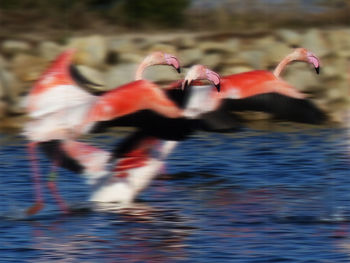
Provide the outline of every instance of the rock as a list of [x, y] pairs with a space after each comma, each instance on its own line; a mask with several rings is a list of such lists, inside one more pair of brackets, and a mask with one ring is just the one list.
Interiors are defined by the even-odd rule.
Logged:
[[321, 62], [321, 73], [323, 77], [332, 78], [336, 77], [340, 77], [347, 78], [349, 66], [347, 61], [346, 58], [333, 56], [328, 56], [324, 58], [323, 58]]
[[214, 70], [219, 66], [222, 61], [222, 55], [220, 54], [207, 54], [209, 55], [205, 55], [200, 61], [200, 64], [202, 64], [213, 70]]
[[119, 54], [126, 53], [135, 52], [133, 51], [137, 50], [137, 47], [132, 40], [128, 39], [116, 38], [110, 38], [108, 42], [108, 50], [112, 52], [115, 52]]
[[0, 119], [3, 119], [7, 114], [7, 108], [8, 106], [6, 102], [5, 101], [1, 101], [0, 99]]
[[[134, 63], [126, 63], [120, 64], [109, 68], [104, 75], [104, 79], [108, 90], [127, 83], [134, 80], [135, 76], [136, 69], [138, 65]], [[144, 73], [143, 78], [148, 79], [155, 82], [159, 81], [161, 82], [166, 81], [177, 80], [181, 77], [176, 71], [176, 70], [171, 67], [162, 65], [156, 65], [158, 66], [153, 66], [147, 69]]]
[[154, 82], [168, 82], [174, 81], [180, 79], [181, 75], [179, 75], [175, 69], [171, 67], [163, 65], [156, 65], [158, 66], [153, 66], [147, 69], [146, 70], [144, 73], [144, 78], [150, 80]]
[[0, 69], [3, 68], [7, 68], [8, 64], [9, 64], [7, 60], [2, 56], [1, 55], [0, 53]]
[[324, 91], [326, 94], [327, 101], [337, 100], [344, 99], [348, 99], [349, 90], [349, 86], [347, 82], [340, 79], [330, 79], [323, 82], [325, 88]]
[[211, 52], [222, 53], [227, 52], [227, 48], [229, 52], [231, 49], [230, 47], [229, 49], [225, 42], [207, 41], [201, 41], [197, 44], [197, 48], [204, 52], [205, 53], [213, 53]]
[[328, 48], [325, 40], [322, 33], [317, 29], [309, 29], [302, 37], [301, 46], [309, 50], [319, 57], [322, 57], [330, 53], [330, 49]]
[[149, 48], [147, 52], [150, 53], [156, 51], [160, 51], [174, 55], [176, 55], [177, 51], [176, 47], [173, 46], [173, 45], [158, 43], [159, 44], [155, 44]]
[[256, 39], [252, 41], [250, 45], [246, 45], [249, 47], [249, 50], [253, 50], [251, 49], [257, 50], [261, 50], [265, 49], [269, 47], [273, 47], [276, 43], [278, 41], [276, 41], [274, 36], [269, 35], [267, 36], [261, 37]]
[[29, 52], [31, 49], [31, 45], [28, 43], [24, 41], [14, 40], [6, 40], [2, 43], [1, 48], [2, 52], [6, 54], [13, 54], [21, 52]]
[[252, 50], [248, 51], [243, 51], [239, 53], [236, 55], [234, 60], [236, 60], [238, 64], [247, 64], [253, 68], [256, 69], [265, 69], [266, 67], [265, 59], [265, 55], [263, 51], [255, 50]]
[[13, 130], [13, 129], [17, 130], [22, 129], [24, 122], [25, 124], [28, 120], [29, 119], [25, 116], [23, 115], [21, 116], [11, 117], [7, 117], [3, 119], [0, 123], [0, 128], [4, 129], [8, 129]]
[[103, 65], [105, 61], [107, 54], [107, 44], [104, 38], [95, 34], [94, 36], [84, 37], [79, 37], [70, 39], [67, 48], [76, 48], [78, 51], [75, 57], [75, 62], [78, 64], [82, 64], [93, 67], [99, 67]]
[[225, 66], [223, 67], [229, 67], [233, 65], [235, 66], [240, 65], [245, 65], [246, 63], [245, 59], [244, 57], [239, 55], [240, 54], [229, 54], [225, 56], [224, 56], [221, 64]]
[[316, 74], [314, 70], [304, 63], [300, 63], [298, 64], [294, 64], [286, 69], [282, 76], [283, 79], [287, 82], [292, 85], [297, 89], [301, 91], [311, 91], [319, 89], [319, 87], [323, 84], [321, 79], [319, 75]]
[[142, 37], [136, 37], [132, 39], [131, 38], [130, 42], [135, 49], [133, 50], [146, 50], [151, 46], [154, 44], [156, 44], [151, 40], [153, 39]]
[[78, 65], [76, 66], [78, 70], [85, 78], [93, 83], [98, 84], [96, 85], [87, 85], [91, 88], [95, 90], [104, 90], [106, 89], [105, 85], [106, 86], [104, 82], [102, 73], [97, 70], [87, 66], [83, 65]]
[[180, 49], [186, 49], [195, 48], [197, 44], [196, 40], [191, 36], [185, 35], [184, 36], [177, 38], [174, 42], [176, 46]]
[[266, 68], [271, 67], [276, 67], [280, 61], [294, 50], [295, 49], [289, 48], [285, 43], [279, 42], [277, 42], [272, 45], [266, 46], [266, 48], [264, 49]]
[[350, 36], [350, 30], [348, 29], [340, 29], [336, 30], [329, 30], [329, 32], [327, 32], [327, 37], [331, 48], [336, 54], [336, 55], [341, 57], [348, 58], [350, 57], [350, 39], [349, 34]]
[[200, 49], [194, 48], [192, 49], [185, 49], [178, 52], [178, 57], [180, 61], [180, 65], [186, 67], [191, 66], [197, 63], [201, 60], [204, 55], [202, 51]]
[[[348, 96], [348, 92], [347, 94], [348, 88], [348, 87], [347, 83], [342, 83], [336, 80], [332, 80], [334, 81], [328, 81], [324, 84], [329, 88], [325, 89], [327, 101], [330, 102], [338, 100], [339, 101], [344, 101]], [[332, 109], [332, 111], [334, 110], [336, 109]]]
[[349, 49], [345, 49], [335, 50], [335, 52], [336, 56], [348, 59], [349, 57], [350, 59], [350, 47]]
[[8, 103], [7, 112], [13, 115], [17, 115], [24, 114], [26, 113], [26, 109], [24, 104], [23, 106], [23, 97], [21, 96], [17, 96], [13, 101], [9, 102]]
[[224, 48], [225, 51], [229, 53], [235, 53], [240, 52], [240, 40], [236, 38], [231, 38], [227, 40], [224, 43], [225, 47]]
[[24, 83], [18, 80], [14, 73], [10, 71], [6, 70], [2, 70], [1, 72], [0, 81], [3, 88], [3, 93], [4, 93], [2, 97], [3, 99], [10, 103], [13, 103], [21, 93], [25, 92], [28, 90], [28, 86]]
[[118, 55], [118, 62], [121, 63], [134, 63], [138, 64], [142, 62], [142, 60], [147, 56], [136, 53], [122, 53]]
[[4, 99], [2, 98], [6, 97], [8, 86], [8, 81], [10, 81], [6, 78], [8, 78], [8, 71], [4, 68], [6, 67], [1, 64], [1, 56], [0, 59], [0, 99]]
[[4, 98], [5, 94], [6, 94], [4, 84], [2, 81], [1, 76], [2, 73], [0, 71], [0, 100]]
[[129, 82], [134, 80], [136, 71], [137, 65], [133, 63], [124, 63], [126, 64], [121, 64], [111, 67], [106, 71], [104, 75], [104, 79], [106, 86], [107, 89], [109, 90], [121, 85]]
[[54, 42], [50, 41], [43, 41], [45, 42], [41, 42], [38, 47], [38, 51], [40, 56], [48, 60], [49, 61], [53, 61], [64, 49], [65, 48], [61, 46]]
[[299, 46], [301, 41], [301, 35], [295, 31], [288, 29], [281, 29], [276, 31], [276, 37], [290, 46]]
[[21, 54], [21, 53], [16, 55], [12, 62], [12, 67], [13, 71], [20, 81], [29, 82], [37, 80], [42, 73], [48, 65], [48, 60], [38, 57], [26, 54]]
[[327, 31], [327, 38], [330, 43], [331, 48], [334, 50], [349, 49], [350, 47], [350, 30], [346, 28], [347, 29], [343, 28], [344, 29], [336, 29]]

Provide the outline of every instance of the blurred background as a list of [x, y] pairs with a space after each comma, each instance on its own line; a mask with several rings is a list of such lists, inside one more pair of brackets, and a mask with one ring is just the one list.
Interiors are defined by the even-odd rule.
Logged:
[[[305, 47], [321, 58], [321, 74], [317, 75], [303, 63], [297, 63], [288, 67], [283, 76], [286, 80], [310, 96], [320, 107], [330, 113], [333, 121], [340, 122], [344, 119], [343, 113], [349, 103], [348, 77], [350, 52], [350, 2], [345, 0], [328, 1], [324, 0], [222, 0], [218, 1], [202, 0], [150, 0], [146, 1], [130, 0], [86, 0], [82, 1], [54, 0], [1, 0], [0, 5], [0, 115], [2, 127], [20, 127], [23, 110], [20, 105], [21, 97], [26, 94], [33, 83], [54, 57], [69, 46], [79, 48], [75, 61], [82, 73], [94, 81], [102, 85], [102, 89], [109, 89], [132, 80], [136, 66], [150, 51], [161, 50], [178, 56], [182, 65], [188, 67], [197, 63], [204, 64], [223, 75], [256, 69], [273, 69], [281, 59], [295, 47]], [[160, 67], [159, 70], [149, 72], [146, 77], [161, 83], [180, 78], [176, 73]]]

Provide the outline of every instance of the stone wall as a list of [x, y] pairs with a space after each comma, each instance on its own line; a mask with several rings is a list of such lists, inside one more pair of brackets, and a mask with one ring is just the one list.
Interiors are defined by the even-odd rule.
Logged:
[[[40, 38], [28, 37], [13, 39], [5, 39], [0, 42], [0, 116], [3, 125], [9, 117], [22, 116], [21, 99], [28, 91], [34, 82], [57, 54], [69, 47], [79, 48], [75, 61], [82, 73], [95, 82], [102, 85], [99, 89], [110, 89], [132, 80], [138, 63], [151, 51], [159, 50], [174, 54], [178, 57], [183, 67], [189, 67], [194, 64], [204, 64], [223, 75], [231, 74], [256, 69], [265, 69], [272, 70], [280, 60], [298, 46], [307, 48], [318, 56], [321, 60], [321, 75], [316, 75], [312, 67], [304, 63], [296, 63], [289, 66], [283, 74], [283, 78], [304, 92], [308, 93], [311, 99], [330, 114], [335, 121], [340, 121], [344, 110], [349, 104], [349, 83], [348, 79], [350, 51], [350, 29], [346, 28], [328, 29], [319, 29], [310, 28], [298, 31], [286, 29], [282, 29], [271, 32], [249, 32], [245, 34], [221, 33], [190, 33], [126, 34], [115, 36], [107, 36], [95, 35], [79, 37], [70, 37], [62, 44]], [[172, 69], [160, 66], [155, 69], [146, 70], [145, 78], [163, 83], [182, 78]], [[22, 125], [17, 122], [15, 126]]]

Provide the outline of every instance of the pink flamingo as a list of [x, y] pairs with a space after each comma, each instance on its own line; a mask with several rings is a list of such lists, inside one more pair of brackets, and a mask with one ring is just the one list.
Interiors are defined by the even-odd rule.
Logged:
[[[214, 93], [221, 98], [230, 98], [241, 99], [259, 94], [275, 92], [287, 96], [300, 99], [305, 98], [305, 95], [301, 93], [280, 78], [280, 74], [288, 64], [294, 61], [302, 61], [310, 63], [315, 67], [317, 73], [319, 73], [320, 64], [318, 58], [312, 53], [303, 48], [298, 48], [284, 58], [278, 65], [273, 73], [265, 70], [258, 70], [236, 74], [225, 76], [221, 78], [222, 93]], [[191, 81], [191, 76], [189, 75], [188, 83]], [[192, 74], [199, 74], [194, 70]], [[174, 83], [173, 87], [177, 85]], [[186, 83], [182, 86], [185, 87]]]
[[[156, 117], [152, 126], [155, 130], [155, 134], [148, 129], [141, 128], [127, 138], [112, 152], [105, 151], [96, 147], [91, 146], [84, 143], [70, 140], [50, 142], [41, 144], [44, 151], [50, 158], [55, 160], [57, 154], [61, 155], [60, 159], [66, 160], [59, 165], [76, 172], [83, 173], [86, 177], [89, 184], [96, 186], [90, 198], [90, 201], [99, 202], [116, 202], [126, 205], [133, 201], [139, 192], [146, 188], [154, 177], [157, 176], [164, 166], [164, 161], [177, 145], [178, 143], [174, 138], [173, 131], [176, 127], [181, 126], [181, 131], [187, 130], [185, 135], [181, 133], [180, 140], [184, 139], [198, 126], [194, 126], [187, 129], [183, 126], [190, 126], [192, 122], [184, 122], [178, 119], [170, 118], [166, 119]], [[200, 73], [194, 79], [210, 80], [217, 89], [220, 85], [220, 78], [218, 74], [202, 66], [203, 71], [197, 71], [198, 66], [194, 66], [188, 74], [195, 70]], [[200, 108], [204, 105], [196, 103], [202, 99], [201, 95], [197, 98], [193, 98], [200, 93], [195, 93], [190, 98], [184, 108], [184, 114], [187, 115], [187, 109], [197, 107], [197, 114], [189, 113], [194, 118], [198, 117], [200, 113]], [[157, 138], [159, 128], [163, 134], [163, 138], [169, 137], [172, 140], [161, 140]]]
[[[33, 170], [35, 186], [36, 202], [32, 207], [27, 210], [27, 214], [31, 215], [36, 213], [43, 208], [43, 200], [40, 188], [40, 180], [35, 151], [37, 143], [53, 140], [65, 140], [77, 134], [77, 129], [82, 126], [82, 121], [91, 108], [102, 99], [108, 98], [109, 103], [119, 103], [120, 105], [114, 105], [114, 112], [109, 114], [114, 117], [119, 116], [143, 109], [149, 108], [170, 117], [176, 117], [181, 116], [182, 112], [173, 102], [168, 99], [156, 85], [149, 81], [139, 80], [125, 85], [121, 87], [108, 92], [101, 96], [95, 96], [91, 94], [79, 87], [70, 74], [70, 66], [75, 50], [67, 50], [61, 54], [37, 81], [27, 97], [27, 111], [31, 119], [24, 127], [24, 134], [31, 142], [28, 146]], [[179, 72], [179, 62], [174, 56], [160, 52], [155, 52], [146, 57], [137, 70], [136, 74], [136, 78], [140, 78], [144, 70], [149, 66], [159, 64], [172, 66]], [[56, 187], [54, 183], [50, 181], [49, 186], [62, 210], [67, 212], [67, 207], [58, 195]], [[119, 99], [111, 99], [112, 96], [119, 96]], [[160, 104], [160, 106], [154, 106], [154, 104]], [[120, 110], [121, 113], [116, 112]]]
[[[322, 123], [325, 119], [325, 115], [310, 101], [305, 99], [306, 95], [300, 92], [280, 78], [279, 76], [285, 66], [293, 61], [302, 61], [310, 63], [315, 67], [317, 73], [319, 73], [320, 64], [318, 58], [312, 53], [303, 48], [298, 48], [282, 60], [275, 69], [274, 73], [263, 70], [258, 70], [221, 77], [221, 93], [213, 92], [213, 90], [209, 91], [211, 94], [207, 96], [207, 101], [203, 104], [207, 107], [206, 111], [214, 111], [225, 108], [226, 111], [237, 111], [248, 110], [263, 111], [272, 113], [281, 118], [289, 120], [311, 123]], [[188, 85], [196, 78], [206, 70], [198, 66], [197, 70], [192, 70], [191, 72], [183, 82], [183, 88]], [[172, 84], [171, 88], [180, 86], [179, 82]]]

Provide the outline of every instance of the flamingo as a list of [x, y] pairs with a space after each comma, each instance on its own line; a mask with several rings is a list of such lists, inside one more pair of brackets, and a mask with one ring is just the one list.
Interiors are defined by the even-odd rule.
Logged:
[[133, 201], [139, 192], [146, 188], [152, 180], [164, 166], [164, 159], [171, 152], [167, 151], [166, 144], [156, 138], [147, 136], [141, 132], [137, 132], [130, 136], [119, 146], [115, 150], [111, 152], [74, 140], [43, 142], [40, 146], [47, 155], [54, 160], [57, 156], [64, 161], [59, 164], [61, 166], [75, 172], [82, 173], [87, 180], [87, 183], [94, 188], [89, 200], [95, 202], [117, 202], [123, 205], [127, 205]]
[[[89, 200], [95, 202], [117, 202], [123, 205], [127, 205], [131, 203], [140, 192], [147, 187], [154, 177], [158, 175], [165, 165], [165, 160], [178, 144], [180, 140], [183, 140], [196, 129], [200, 127], [194, 118], [198, 117], [201, 112], [200, 108], [204, 105], [199, 103], [203, 98], [201, 93], [194, 92], [185, 103], [184, 110], [186, 116], [187, 109], [191, 109], [190, 115], [192, 119], [187, 122], [180, 118], [170, 118], [154, 115], [149, 115], [149, 120], [153, 118], [151, 126], [142, 126], [137, 131], [126, 138], [111, 152], [76, 141], [72, 140], [44, 142], [40, 145], [49, 158], [55, 160], [59, 154], [62, 161], [60, 165], [72, 171], [84, 174], [89, 184], [93, 186], [94, 188]], [[214, 84], [207, 87], [220, 89], [220, 76], [216, 73], [202, 66], [205, 70], [195, 78], [197, 79], [208, 80]], [[198, 109], [194, 115], [192, 111], [194, 108]], [[203, 86], [198, 86], [200, 91]], [[182, 99], [186, 99], [184, 95]]]
[[[65, 154], [72, 155], [70, 159], [79, 164], [79, 167], [89, 174], [88, 178], [95, 188], [90, 198], [91, 201], [102, 202], [115, 202], [128, 203], [132, 201], [140, 191], [142, 191], [161, 170], [164, 164], [166, 158], [179, 143], [172, 138], [160, 140], [154, 137], [154, 131], [146, 126], [142, 126], [142, 128], [128, 138], [113, 152], [106, 152], [96, 148], [88, 148], [83, 156], [82, 149], [86, 149], [86, 145], [76, 142], [72, 143], [69, 148], [69, 141], [65, 141], [60, 146]], [[227, 87], [224, 81], [220, 81], [219, 75], [202, 65], [195, 65], [188, 72], [185, 78], [182, 82], [185, 89], [191, 85], [189, 95], [184, 107], [184, 115], [203, 120], [205, 115], [211, 112], [219, 112], [219, 118], [221, 118], [221, 114], [225, 112], [221, 109], [228, 99], [226, 93]], [[172, 133], [172, 129], [165, 129], [163, 123], [164, 119], [157, 119], [151, 126], [155, 131], [162, 130], [162, 138], [167, 137], [166, 133]], [[95, 162], [87, 161], [96, 151], [101, 156], [107, 156], [108, 158], [101, 157], [100, 162], [96, 159], [97, 165], [90, 166]], [[206, 85], [197, 82], [198, 79], [210, 79], [215, 85]], [[180, 120], [167, 118], [168, 124]], [[236, 99], [229, 98], [236, 103], [242, 99]], [[214, 86], [221, 92], [219, 94], [214, 91]], [[304, 99], [290, 98], [293, 100], [299, 100], [303, 101]], [[111, 159], [115, 161], [108, 167]], [[154, 127], [152, 126], [158, 122], [158, 126]], [[93, 171], [97, 167], [99, 172]], [[189, 132], [194, 131], [189, 128]]]
[[[236, 117], [227, 113], [230, 111], [244, 111], [249, 110], [262, 111], [271, 113], [280, 118], [289, 120], [310, 123], [320, 123], [324, 121], [325, 117], [324, 113], [320, 110], [310, 101], [306, 99], [306, 95], [302, 93], [279, 77], [285, 66], [294, 61], [301, 61], [309, 63], [313, 65], [318, 74], [320, 70], [320, 63], [318, 57], [304, 48], [297, 48], [280, 62], [273, 73], [265, 70], [258, 70], [237, 74], [222, 77], [220, 85], [214, 83], [220, 92], [218, 93], [209, 88], [210, 94], [205, 94], [202, 98], [203, 107], [200, 108], [203, 114], [205, 107], [207, 112], [204, 123], [211, 122], [214, 129], [230, 129], [237, 126]], [[147, 126], [150, 122], [152, 113], [147, 112], [116, 119], [108, 118], [112, 121], [99, 121], [93, 129], [96, 131], [102, 131], [111, 126], [122, 126], [126, 125], [139, 126]], [[168, 96], [180, 106], [185, 102], [186, 93], [180, 93], [175, 90], [181, 86], [183, 89], [195, 79], [198, 80], [201, 74], [205, 77], [207, 68], [203, 68], [196, 66], [191, 69], [191, 73], [187, 75], [187, 81], [181, 80], [175, 82], [169, 86], [166, 92]], [[236, 123], [233, 125], [225, 125], [225, 120], [232, 120]], [[194, 88], [197, 92], [206, 93], [205, 90]], [[212, 78], [215, 78], [215, 72], [211, 71]], [[189, 108], [186, 114], [192, 114]], [[93, 122], [93, 116], [92, 118], [86, 122]], [[197, 80], [196, 85], [201, 84]], [[208, 89], [208, 85], [204, 88]], [[195, 98], [199, 97], [191, 95]], [[200, 119], [204, 119], [203, 115]]]
[[[302, 61], [310, 63], [315, 67], [317, 73], [319, 73], [320, 63], [318, 58], [312, 53], [303, 48], [296, 49], [279, 63], [273, 73], [265, 70], [258, 70], [225, 76], [221, 77], [221, 92], [217, 93], [210, 90], [205, 103], [208, 112], [221, 110], [226, 111], [245, 111], [249, 110], [258, 111], [262, 111], [274, 114], [278, 118], [294, 121], [316, 124], [322, 123], [326, 118], [325, 114], [310, 101], [306, 99], [306, 95], [300, 92], [280, 78], [280, 74], [287, 64], [293, 61]], [[182, 85], [184, 88], [205, 71], [201, 66], [197, 66], [188, 74]], [[180, 82], [172, 84], [171, 88], [180, 87]]]
[[[38, 143], [54, 140], [64, 140], [72, 137], [72, 134], [77, 135], [77, 130], [85, 116], [93, 105], [100, 103], [101, 99], [107, 98], [111, 103], [120, 103], [114, 109], [114, 117], [140, 110], [149, 108], [171, 117], [176, 117], [181, 116], [182, 112], [173, 102], [168, 99], [156, 85], [149, 81], [142, 80], [138, 80], [108, 92], [100, 96], [93, 95], [81, 88], [73, 78], [74, 76], [78, 76], [80, 82], [91, 84], [90, 82], [80, 76], [76, 70], [72, 70], [71, 64], [75, 51], [71, 49], [62, 53], [43, 74], [34, 85], [26, 99], [27, 111], [31, 119], [25, 126], [23, 134], [31, 141], [28, 145], [29, 153], [34, 177], [36, 202], [32, 207], [27, 210], [28, 215], [34, 214], [43, 208], [43, 200], [40, 187], [39, 169], [37, 163], [35, 150]], [[144, 70], [149, 66], [158, 64], [165, 65], [171, 65], [179, 72], [179, 63], [176, 57], [172, 55], [159, 52], [154, 52], [145, 58], [137, 70], [135, 78], [140, 79]], [[58, 197], [56, 187], [54, 183], [50, 181], [49, 186], [62, 210], [67, 212], [67, 208], [62, 200]], [[123, 97], [123, 99], [112, 99], [113, 96]], [[159, 102], [160, 106], [153, 106]], [[116, 112], [120, 109], [120, 113]]]
[[277, 77], [279, 77], [281, 73], [284, 69], [286, 65], [294, 61], [303, 61], [309, 63], [313, 65], [317, 74], [321, 73], [320, 72], [320, 62], [317, 56], [312, 53], [306, 49], [304, 48], [296, 48], [293, 52], [287, 55], [277, 66], [273, 72], [273, 74]]
[[[121, 202], [125, 204], [131, 202], [140, 191], [146, 187], [149, 183], [162, 169], [166, 158], [175, 149], [179, 142], [174, 140], [155, 140], [154, 138], [145, 136], [141, 142], [136, 143], [136, 149], [132, 147], [132, 151], [125, 151], [131, 154], [120, 154], [114, 155], [122, 157], [116, 163], [116, 168], [112, 170], [109, 175], [105, 177], [90, 197], [90, 201], [101, 202]], [[206, 67], [202, 65], [194, 65], [188, 72], [183, 82], [184, 87], [194, 83], [196, 84], [191, 86], [190, 93], [184, 109], [187, 115], [198, 118], [203, 118], [204, 115], [208, 114], [208, 107], [211, 107], [210, 101], [215, 101], [215, 97], [207, 95], [215, 92], [213, 85], [206, 85], [194, 81], [198, 80], [209, 79], [214, 83], [217, 88], [222, 87], [222, 92], [226, 88], [220, 80], [220, 76]], [[158, 150], [158, 155], [154, 156], [150, 155], [154, 149]], [[125, 140], [129, 146], [131, 141], [135, 141], [133, 136], [129, 140]], [[142, 143], [149, 139], [146, 148]], [[304, 100], [300, 99], [291, 98], [294, 100]], [[141, 136], [137, 132], [135, 136]], [[221, 95], [221, 93], [216, 93], [216, 95]], [[138, 153], [135, 155], [132, 153]]]

